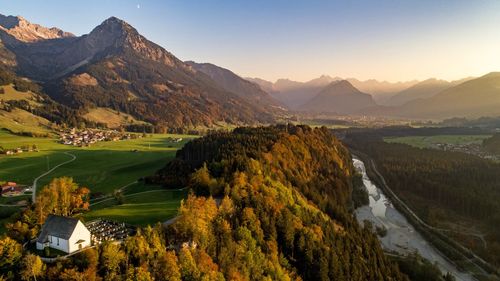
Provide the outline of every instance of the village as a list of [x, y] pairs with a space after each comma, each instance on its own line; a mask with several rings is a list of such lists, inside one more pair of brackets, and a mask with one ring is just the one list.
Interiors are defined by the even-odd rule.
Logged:
[[87, 147], [98, 142], [105, 141], [114, 141], [134, 139], [144, 137], [140, 134], [135, 134], [123, 132], [120, 132], [116, 130], [106, 130], [90, 129], [78, 130], [74, 128], [66, 131], [61, 131], [59, 135], [59, 142], [62, 144], [83, 147]]
[[473, 143], [462, 144], [444, 143], [437, 143], [433, 144], [433, 148], [445, 151], [449, 151], [460, 152], [477, 156], [484, 159], [495, 161], [499, 161], [500, 157], [486, 151], [483, 148], [481, 144]]

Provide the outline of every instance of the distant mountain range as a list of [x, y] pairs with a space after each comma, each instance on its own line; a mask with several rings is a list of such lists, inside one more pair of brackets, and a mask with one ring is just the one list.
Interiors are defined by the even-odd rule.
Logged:
[[258, 78], [245, 78], [248, 80], [258, 84], [261, 88], [269, 93], [277, 100], [292, 109], [296, 109], [311, 99], [327, 85], [334, 81], [340, 80], [342, 78], [334, 78], [324, 75], [320, 77], [307, 82], [299, 82], [287, 79], [279, 79], [274, 83]]
[[99, 116], [96, 112], [122, 115], [135, 120], [135, 124], [148, 124], [163, 128], [209, 127], [218, 124], [258, 124], [275, 122], [286, 110], [344, 114], [378, 115], [428, 119], [458, 117], [499, 116], [500, 91], [497, 72], [476, 79], [468, 78], [451, 82], [434, 79], [391, 83], [386, 81], [349, 79], [324, 75], [306, 82], [283, 79], [272, 82], [257, 78], [242, 78], [230, 70], [209, 63], [183, 62], [162, 47], [148, 40], [129, 24], [115, 17], [106, 20], [86, 35], [77, 36], [54, 27], [48, 28], [32, 23], [21, 17], [5, 16], [0, 15], [0, 70], [15, 74], [19, 84], [26, 78], [37, 83], [54, 103], [59, 103], [72, 112], [67, 116], [81, 115], [75, 119], [92, 115], [92, 122], [99, 122]]
[[332, 77], [327, 75], [323, 75], [315, 79], [305, 82], [300, 82], [287, 79], [278, 79], [275, 83], [258, 78], [245, 78], [257, 84], [265, 91], [269, 93], [278, 100], [292, 109], [296, 109], [303, 105], [321, 91], [326, 86], [335, 81], [346, 80], [349, 82], [356, 88], [363, 92], [368, 93], [372, 96], [375, 101], [382, 103], [393, 95], [418, 83], [418, 81], [398, 82], [393, 83], [385, 81], [380, 81], [373, 79], [363, 81], [353, 78], [344, 79], [340, 77]]
[[[457, 117], [467, 117], [471, 118], [493, 116], [500, 116], [500, 86], [499, 74], [494, 72], [475, 79], [470, 77], [454, 81], [437, 80], [433, 78], [419, 82], [415, 81], [391, 83], [374, 80], [361, 81], [352, 78], [343, 80], [338, 77], [333, 78], [325, 75], [307, 82], [299, 82], [286, 79], [279, 79], [274, 83], [256, 78], [248, 79], [270, 93], [274, 97], [294, 110], [314, 112], [381, 116], [426, 119], [443, 119]], [[343, 88], [339, 89], [333, 86], [339, 81], [343, 81]], [[349, 93], [340, 95], [336, 92]], [[370, 89], [378, 94], [370, 93]]]
[[[47, 94], [57, 101], [74, 108], [85, 110], [98, 107], [104, 107], [123, 112], [150, 123], [167, 127], [181, 127], [210, 126], [218, 122], [237, 124], [245, 124], [273, 122], [273, 112], [269, 106], [260, 106], [249, 98], [245, 98], [245, 93], [234, 93], [220, 85], [206, 74], [181, 61], [164, 49], [143, 37], [132, 26], [117, 18], [111, 17], [98, 26], [88, 34], [78, 37], [54, 28], [49, 29], [30, 23], [20, 17], [2, 17], [0, 35], [2, 42], [0, 59], [5, 57], [4, 66], [13, 68], [18, 74], [42, 83]], [[256, 88], [255, 93], [261, 99], [273, 99], [266, 93]]]
[[478, 78], [471, 79], [457, 85], [448, 88], [428, 98], [409, 101], [401, 106], [389, 109], [385, 114], [410, 118], [441, 119], [456, 117], [467, 117], [472, 118], [488, 116], [500, 116], [500, 72], [493, 72]]
[[448, 81], [431, 78], [424, 81], [418, 83], [406, 89], [401, 91], [395, 95], [391, 97], [382, 104], [387, 105], [397, 106], [402, 105], [413, 100], [429, 98], [435, 95], [444, 90], [452, 87], [462, 83], [473, 78], [467, 78], [450, 82]]

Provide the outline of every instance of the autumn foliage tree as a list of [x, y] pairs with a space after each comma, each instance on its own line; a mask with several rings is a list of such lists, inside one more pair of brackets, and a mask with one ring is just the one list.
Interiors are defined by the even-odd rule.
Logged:
[[35, 207], [35, 211], [39, 224], [43, 223], [48, 215], [52, 214], [64, 216], [71, 216], [78, 212], [88, 209], [89, 205], [88, 200], [90, 190], [84, 187], [80, 187], [74, 182], [72, 178], [66, 177], [54, 178], [47, 186], [45, 186], [37, 196]]

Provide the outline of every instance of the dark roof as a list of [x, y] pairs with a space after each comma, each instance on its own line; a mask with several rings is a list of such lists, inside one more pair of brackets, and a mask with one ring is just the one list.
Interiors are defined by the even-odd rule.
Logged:
[[63, 239], [68, 240], [71, 236], [79, 220], [74, 218], [54, 215], [49, 215], [46, 220], [43, 226], [40, 234], [37, 240], [38, 243], [43, 243], [47, 241], [49, 235]]

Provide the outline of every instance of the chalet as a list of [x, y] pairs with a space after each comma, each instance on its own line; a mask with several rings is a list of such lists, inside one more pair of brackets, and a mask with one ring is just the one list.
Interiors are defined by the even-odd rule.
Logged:
[[48, 247], [60, 250], [67, 253], [72, 253], [91, 245], [91, 233], [82, 222], [77, 219], [63, 216], [49, 215], [42, 227], [41, 232], [36, 242], [36, 247], [38, 250], [42, 250]]

